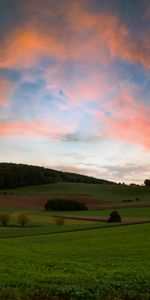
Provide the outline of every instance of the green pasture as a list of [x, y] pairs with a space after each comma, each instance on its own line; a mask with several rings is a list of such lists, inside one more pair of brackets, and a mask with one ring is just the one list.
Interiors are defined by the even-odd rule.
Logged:
[[[64, 224], [62, 225], [57, 224], [56, 219], [57, 218], [53, 217], [54, 213], [47, 214], [47, 213], [43, 211], [16, 209], [18, 210], [14, 209], [9, 210], [9, 209], [4, 208], [0, 210], [0, 215], [5, 213], [10, 215], [10, 221], [7, 227], [1, 225], [0, 228], [0, 238], [7, 237], [15, 237], [19, 236], [48, 234], [52, 234], [56, 232], [62, 232], [78, 230], [84, 230], [108, 226], [111, 225], [106, 222], [98, 222], [84, 221], [68, 220], [64, 220]], [[28, 216], [29, 222], [25, 225], [27, 226], [21, 226], [18, 222], [18, 218], [21, 214], [25, 214], [24, 213]]]
[[[30, 219], [30, 224], [34, 225], [47, 224], [48, 224], [54, 221], [52, 220], [54, 219], [50, 218], [56, 215], [85, 216], [97, 217], [106, 216], [106, 217], [110, 215], [110, 214], [114, 209], [115, 208], [107, 209], [92, 210], [82, 211], [46, 211], [43, 209], [44, 210], [30, 209], [16, 208], [0, 207], [0, 214], [5, 213], [10, 213], [11, 217], [15, 224], [17, 218], [20, 214], [24, 213], [28, 215]], [[122, 217], [145, 218], [150, 218], [150, 207], [127, 207], [129, 208], [124, 208], [116, 209]]]
[[[51, 234], [58, 232], [64, 232], [80, 230], [84, 230], [109, 226], [114, 226], [116, 223], [99, 222], [84, 220], [85, 221], [79, 220], [64, 220], [64, 224], [60, 225], [56, 224], [56, 220], [54, 216], [56, 215], [61, 216], [61, 215], [68, 216], [99, 217], [104, 216], [109, 218], [109, 216], [112, 210], [102, 210], [76, 211], [52, 212], [41, 210], [18, 209], [14, 208], [8, 208], [0, 207], [0, 215], [5, 213], [9, 214], [11, 218], [8, 226], [6, 227], [0, 226], [0, 238], [7, 237], [12, 237], [32, 235]], [[150, 218], [150, 208], [124, 208], [117, 210], [121, 217], [144, 218]], [[18, 218], [21, 214], [25, 214], [29, 217], [29, 221], [25, 227], [20, 226], [18, 223]], [[116, 225], [123, 225], [125, 223], [123, 222]]]
[[[93, 217], [99, 217], [104, 216], [109, 217], [110, 213], [114, 210], [117, 210], [119, 213], [121, 217], [138, 218], [150, 218], [150, 207], [138, 207], [140, 208], [135, 207], [133, 207], [128, 208], [114, 209], [102, 210], [104, 209], [96, 210], [79, 211], [75, 211], [55, 212], [55, 214], [60, 215], [76, 216]], [[54, 212], [45, 212], [45, 214], [54, 214]]]
[[149, 249], [150, 241], [150, 224], [142, 224], [138, 225], [122, 226], [76, 232], [59, 233], [36, 236], [13, 238], [0, 238], [0, 299], [6, 300], [15, 299], [50, 299], [47, 295], [57, 295], [66, 296], [66, 299], [87, 299], [99, 300], [138, 299], [146, 300], [150, 299], [150, 253]]
[[[5, 192], [7, 193], [30, 195], [35, 195], [39, 196], [44, 195], [82, 195], [89, 195], [96, 199], [105, 200], [106, 204], [110, 202], [114, 203], [123, 202], [123, 200], [133, 200], [132, 204], [139, 204], [145, 202], [150, 201], [150, 188], [142, 186], [137, 186], [115, 185], [98, 184], [74, 183], [70, 183], [60, 182], [60, 183], [40, 185], [38, 185], [6, 190], [1, 190], [1, 193]], [[136, 202], [136, 197], [140, 199]], [[123, 204], [126, 205], [126, 202]]]

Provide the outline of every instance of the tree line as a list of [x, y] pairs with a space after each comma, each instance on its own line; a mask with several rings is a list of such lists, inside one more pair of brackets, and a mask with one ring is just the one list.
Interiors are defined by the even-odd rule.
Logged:
[[5, 163], [0, 163], [0, 189], [10, 188], [14, 188], [32, 185], [49, 184], [49, 183], [62, 182], [60, 181], [67, 182], [81, 183], [102, 184], [116, 184], [113, 182], [109, 181], [79, 174], [67, 172], [64, 172], [37, 166], [23, 164]]

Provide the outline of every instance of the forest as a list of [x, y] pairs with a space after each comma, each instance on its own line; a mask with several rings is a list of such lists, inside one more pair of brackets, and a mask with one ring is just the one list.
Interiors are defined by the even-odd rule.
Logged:
[[99, 184], [116, 184], [113, 182], [109, 181], [79, 174], [59, 171], [52, 169], [36, 166], [23, 164], [5, 163], [0, 163], [0, 189], [14, 188], [32, 185], [37, 185], [54, 183], [63, 181], [64, 182], [84, 183]]

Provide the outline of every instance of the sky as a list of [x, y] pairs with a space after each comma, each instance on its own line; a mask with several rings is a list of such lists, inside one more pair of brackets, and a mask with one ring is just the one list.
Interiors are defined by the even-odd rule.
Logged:
[[146, 178], [150, 178], [150, 0], [23, 0], [0, 0], [0, 162], [22, 163], [42, 166], [60, 170], [73, 172], [120, 182], [142, 184]]

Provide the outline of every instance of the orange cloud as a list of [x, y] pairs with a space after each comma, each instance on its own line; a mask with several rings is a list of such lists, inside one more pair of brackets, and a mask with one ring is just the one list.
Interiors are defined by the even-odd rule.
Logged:
[[38, 29], [26, 27], [28, 28], [18, 29], [11, 33], [7, 38], [4, 45], [3, 49], [0, 50], [0, 67], [23, 67], [27, 68], [37, 63], [40, 58], [40, 56], [44, 54], [47, 55], [58, 55], [59, 53], [63, 53], [63, 47], [61, 47], [61, 44], [56, 41], [55, 40], [51, 35], [47, 36], [45, 36], [43, 32], [38, 31]]
[[[29, 67], [39, 62], [40, 57], [44, 55], [49, 56], [54, 56], [62, 60], [71, 59], [75, 60], [98, 61], [104, 64], [111, 62], [111, 59], [118, 56], [123, 59], [134, 63], [139, 62], [146, 67], [150, 67], [150, 56], [149, 58], [150, 42], [149, 35], [143, 34], [140, 37], [140, 44], [133, 39], [132, 33], [123, 25], [120, 26], [120, 21], [118, 17], [108, 14], [101, 13], [93, 14], [84, 8], [84, 1], [79, 1], [66, 5], [60, 5], [60, 11], [62, 8], [62, 13], [67, 23], [61, 28], [48, 25], [44, 27], [41, 25], [40, 21], [31, 18], [29, 23], [17, 29], [13, 30], [6, 38], [0, 52], [0, 67]], [[52, 8], [46, 11], [42, 10], [41, 14], [48, 13], [50, 18], [55, 18], [59, 12]], [[34, 9], [35, 2], [30, 6]]]
[[[109, 59], [118, 56], [124, 59], [133, 62], [139, 62], [146, 66], [150, 65], [149, 51], [150, 41], [148, 36], [144, 36], [142, 39], [142, 44], [140, 45], [136, 42], [129, 31], [125, 26], [120, 26], [118, 17], [109, 15], [102, 13], [96, 14], [92, 14], [83, 8], [80, 2], [70, 4], [70, 9], [63, 7], [63, 13], [66, 18], [66, 25], [61, 28], [47, 26], [45, 29], [39, 22], [34, 20], [34, 17], [29, 23], [22, 27], [11, 31], [6, 38], [4, 42], [1, 46], [0, 53], [1, 60], [0, 63], [0, 67], [10, 67], [19, 66], [28, 67], [38, 62], [41, 56], [55, 56], [62, 60], [67, 59], [81, 60], [98, 61], [105, 64], [112, 61]], [[50, 17], [56, 17], [56, 11], [47, 10], [46, 13], [50, 13]], [[42, 14], [45, 12], [42, 8]]]

